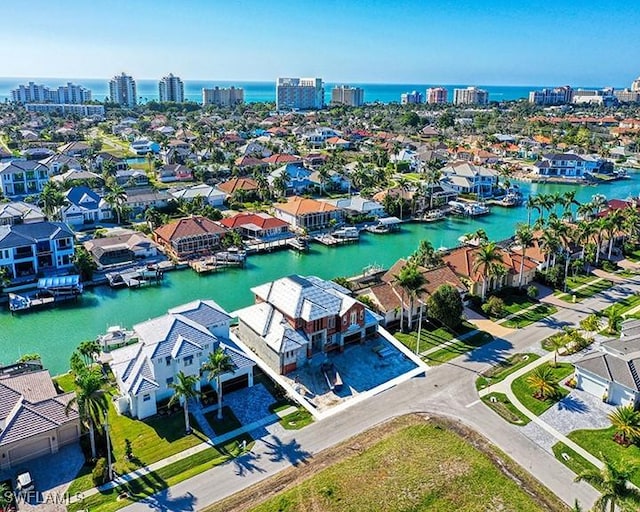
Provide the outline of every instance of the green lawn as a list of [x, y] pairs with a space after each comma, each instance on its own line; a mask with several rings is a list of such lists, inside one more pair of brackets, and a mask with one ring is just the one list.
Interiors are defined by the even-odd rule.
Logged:
[[508, 376], [523, 367], [529, 364], [539, 358], [538, 354], [528, 353], [516, 354], [485, 371], [476, 381], [476, 389], [479, 390], [504, 380]]
[[[573, 296], [575, 295], [577, 303], [596, 294], [606, 290], [614, 285], [612, 282], [608, 280], [598, 278], [594, 276], [588, 276], [588, 279], [583, 276], [568, 278], [567, 281], [567, 293], [559, 292], [557, 295], [560, 299], [566, 302], [573, 302]], [[578, 290], [574, 289], [580, 286], [585, 286]]]
[[[533, 393], [526, 380], [534, 370], [532, 370], [512, 381], [512, 390], [520, 402], [530, 411], [539, 416], [553, 405], [560, 399], [569, 394], [569, 391], [561, 386], [558, 387], [558, 393], [555, 399], [539, 400], [533, 397]], [[552, 369], [555, 382], [558, 383], [573, 373], [574, 369], [573, 365], [566, 363], [558, 363], [557, 367]]]
[[517, 295], [513, 294], [502, 298], [504, 302], [505, 306], [506, 316], [517, 313], [522, 310], [532, 306], [538, 302], [537, 300], [529, 298], [527, 295]]
[[482, 398], [482, 401], [504, 419], [509, 422], [516, 425], [523, 426], [529, 423], [530, 419], [513, 405], [505, 394], [501, 393], [490, 393]]
[[461, 355], [469, 351], [484, 345], [494, 340], [492, 335], [483, 331], [479, 331], [479, 332], [463, 340], [458, 340], [448, 346], [434, 352], [425, 357], [426, 361], [431, 365], [436, 365], [444, 363]]
[[53, 378], [54, 381], [59, 387], [63, 392], [70, 392], [75, 391], [76, 387], [75, 386], [75, 376], [70, 372], [57, 376]]
[[287, 489], [252, 509], [255, 512], [289, 512], [307, 510], [319, 510], [331, 512], [448, 510], [472, 512], [491, 510], [516, 510], [520, 512], [550, 510], [563, 510], [561, 505], [543, 505], [535, 501], [522, 489], [522, 485], [508, 477], [494, 464], [490, 458], [454, 432], [437, 425], [426, 424], [407, 427], [383, 439], [373, 446], [325, 469], [295, 487]]
[[640, 262], [640, 248], [630, 252], [625, 252], [625, 258], [633, 262]]
[[522, 328], [549, 316], [557, 312], [557, 308], [555, 306], [548, 304], [540, 304], [535, 307], [520, 314], [515, 317], [505, 321], [502, 325], [509, 328]]
[[[596, 469], [596, 467], [572, 449], [561, 442], [557, 442], [552, 448], [552, 450], [557, 460], [558, 460], [578, 475], [584, 471], [589, 470]], [[563, 453], [567, 455], [569, 459], [565, 459], [562, 455]]]
[[314, 422], [314, 418], [306, 409], [302, 407], [298, 407], [296, 411], [289, 414], [281, 418], [279, 422], [285, 429], [290, 430], [297, 430], [302, 428]]
[[[612, 426], [606, 429], [590, 430], [578, 430], [570, 433], [567, 437], [596, 457], [600, 458], [601, 454], [615, 461], [624, 461], [637, 467], [640, 463], [640, 448], [636, 445], [631, 445], [626, 448], [615, 442], [613, 438], [615, 430]], [[633, 473], [630, 481], [638, 487], [640, 484], [640, 468]]]
[[[463, 323], [458, 330], [458, 334], [455, 334], [446, 329], [442, 328], [431, 330], [423, 328], [420, 333], [420, 344], [419, 348], [421, 353], [451, 340], [455, 337], [476, 329], [471, 324]], [[417, 330], [407, 333], [397, 332], [394, 336], [402, 343], [413, 352], [415, 353], [418, 335]], [[417, 328], [417, 325], [411, 326]]]
[[615, 305], [608, 307], [601, 312], [602, 316], [606, 317], [608, 313], [614, 306], [618, 308], [619, 314], [623, 315], [627, 312], [640, 305], [640, 295], [636, 294], [627, 296], [623, 299], [616, 302]]
[[205, 417], [211, 427], [217, 436], [222, 435], [242, 427], [241, 423], [230, 408], [225, 405], [222, 409], [222, 419], [218, 419], [217, 415], [218, 415], [217, 411], [210, 412], [205, 414]]
[[[160, 460], [206, 441], [206, 437], [199, 431], [197, 423], [192, 419], [190, 424], [194, 432], [190, 435], [185, 435], [184, 415], [182, 411], [166, 416], [155, 416], [146, 420], [138, 420], [117, 414], [110, 404], [109, 418], [113, 451], [114, 468], [117, 473], [128, 473], [138, 468]], [[87, 468], [83, 468], [77, 478], [72, 484], [69, 492], [73, 493], [93, 487], [89, 470], [87, 474]], [[133, 456], [131, 460], [125, 460], [125, 438], [131, 442]]]

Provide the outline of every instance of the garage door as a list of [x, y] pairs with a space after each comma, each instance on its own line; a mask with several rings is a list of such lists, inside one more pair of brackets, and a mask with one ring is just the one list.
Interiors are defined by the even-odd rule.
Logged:
[[222, 385], [223, 394], [232, 391], [248, 387], [248, 373], [240, 376], [233, 378], [223, 382]]
[[59, 445], [62, 446], [78, 441], [78, 434], [76, 425], [69, 425], [62, 428], [59, 433]]
[[10, 465], [14, 467], [24, 462], [41, 456], [51, 454], [50, 442], [48, 437], [35, 440], [16, 448], [9, 450], [9, 457]]
[[577, 383], [577, 387], [597, 397], [602, 397], [606, 390], [606, 386], [602, 383], [593, 379], [588, 376], [582, 374], [578, 374]]
[[610, 387], [610, 394], [607, 401], [613, 405], [626, 405], [634, 403], [635, 398], [634, 394], [625, 388], [624, 388], [614, 383]]

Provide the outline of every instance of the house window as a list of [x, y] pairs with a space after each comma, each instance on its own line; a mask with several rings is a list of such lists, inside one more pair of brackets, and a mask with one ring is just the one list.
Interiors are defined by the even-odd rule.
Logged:
[[193, 363], [193, 356], [188, 356], [184, 358], [184, 366], [191, 366]]
[[165, 359], [166, 366], [170, 366], [171, 364], [171, 356], [166, 356]]
[[328, 328], [333, 329], [331, 328], [335, 328], [335, 317], [329, 317], [328, 322]]
[[145, 402], [150, 401], [151, 397], [150, 394], [146, 394], [144, 395], [143, 396], [143, 401]]
[[166, 385], [169, 386], [172, 384], [173, 384], [174, 380], [173, 377], [170, 377], [166, 379]]
[[364, 310], [360, 310], [359, 315], [360, 320], [363, 320], [364, 318]]
[[352, 311], [350, 315], [350, 323], [353, 324], [357, 323], [357, 313], [356, 311]]

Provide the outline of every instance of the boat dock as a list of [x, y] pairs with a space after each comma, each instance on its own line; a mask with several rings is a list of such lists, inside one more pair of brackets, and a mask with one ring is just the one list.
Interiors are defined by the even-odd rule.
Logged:
[[299, 251], [304, 251], [308, 250], [308, 243], [305, 238], [297, 237], [290, 237], [286, 238], [281, 238], [276, 240], [256, 242], [247, 244], [246, 249], [247, 253], [253, 253], [270, 252], [274, 250], [285, 249], [290, 248]]
[[61, 302], [66, 302], [73, 299], [77, 300], [78, 294], [62, 295], [42, 297], [25, 295], [20, 295], [12, 293], [9, 293], [9, 309], [12, 314], [33, 309], [39, 309], [48, 306], [52, 306]]
[[193, 270], [200, 274], [207, 273], [234, 266], [243, 267], [246, 260], [246, 251], [223, 251], [217, 253], [214, 255], [189, 261], [188, 264]]
[[160, 284], [163, 278], [163, 271], [155, 267], [143, 267], [139, 268], [135, 268], [119, 272], [113, 272], [105, 274], [110, 287], [115, 288], [127, 287], [130, 288], [139, 288], [143, 286], [154, 284]]
[[335, 246], [350, 243], [358, 242], [360, 240], [357, 238], [339, 238], [334, 236], [330, 234], [322, 234], [311, 237], [314, 242], [320, 243], [326, 246]]

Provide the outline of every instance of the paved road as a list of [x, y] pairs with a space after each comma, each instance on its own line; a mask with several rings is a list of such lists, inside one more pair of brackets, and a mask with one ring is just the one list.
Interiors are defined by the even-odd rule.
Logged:
[[390, 418], [412, 412], [425, 412], [447, 416], [459, 421], [482, 434], [506, 453], [567, 503], [571, 505], [576, 497], [585, 509], [589, 509], [597, 497], [596, 490], [583, 483], [573, 483], [574, 474], [536, 444], [521, 433], [518, 427], [508, 424], [480, 402], [474, 384], [478, 373], [513, 353], [525, 351], [566, 325], [574, 325], [587, 315], [608, 305], [634, 292], [640, 291], [640, 284], [633, 282], [618, 286], [580, 304], [561, 304], [562, 308], [553, 316], [523, 329], [513, 331], [504, 337], [429, 371], [426, 377], [412, 379], [300, 431], [288, 432], [279, 438], [269, 437], [257, 442], [252, 453], [201, 474], [160, 493], [143, 502], [137, 503], [123, 509], [129, 512], [153, 510], [197, 510], [230, 495], [291, 465], [303, 464], [306, 458]]

